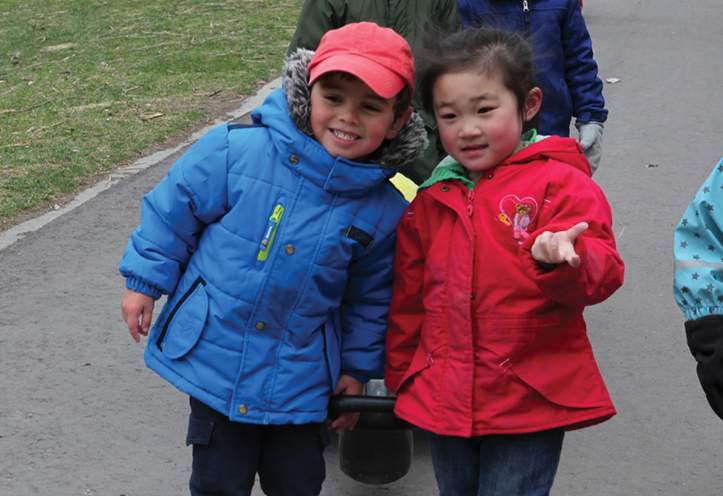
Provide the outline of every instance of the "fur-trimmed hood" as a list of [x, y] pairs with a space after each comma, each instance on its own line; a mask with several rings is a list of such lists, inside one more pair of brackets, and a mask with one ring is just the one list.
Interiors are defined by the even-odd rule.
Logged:
[[[311, 109], [308, 67], [314, 52], [306, 49], [300, 48], [285, 59], [282, 72], [282, 83], [287, 101], [289, 115], [298, 129], [306, 135], [311, 136], [310, 115]], [[398, 168], [413, 159], [425, 149], [428, 144], [426, 132], [423, 121], [417, 113], [413, 113], [411, 118], [402, 128], [396, 137], [383, 143], [379, 150], [366, 159], [366, 163], [377, 163], [384, 169]]]

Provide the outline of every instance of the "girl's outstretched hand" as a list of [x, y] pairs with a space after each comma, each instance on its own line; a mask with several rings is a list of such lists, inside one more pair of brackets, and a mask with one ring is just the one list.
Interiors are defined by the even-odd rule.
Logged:
[[554, 233], [547, 231], [538, 236], [533, 245], [531, 252], [534, 259], [539, 262], [545, 264], [556, 265], [566, 262], [572, 267], [578, 267], [581, 261], [574, 248], [574, 244], [577, 237], [587, 230], [589, 226], [587, 222], [580, 222], [568, 230]]

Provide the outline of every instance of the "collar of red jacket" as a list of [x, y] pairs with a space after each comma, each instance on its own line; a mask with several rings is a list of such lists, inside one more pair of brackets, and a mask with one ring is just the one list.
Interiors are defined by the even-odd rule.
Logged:
[[[523, 164], [538, 160], [552, 159], [571, 165], [591, 176], [591, 171], [589, 163], [583, 153], [578, 142], [572, 138], [564, 138], [557, 136], [538, 136], [535, 130], [530, 130], [521, 137], [525, 147], [492, 169]], [[437, 167], [430, 178], [420, 186], [419, 190], [430, 187], [439, 182], [447, 180], [457, 180], [461, 182], [470, 190], [474, 190], [475, 184], [468, 176], [468, 170], [453, 158], [448, 156]]]

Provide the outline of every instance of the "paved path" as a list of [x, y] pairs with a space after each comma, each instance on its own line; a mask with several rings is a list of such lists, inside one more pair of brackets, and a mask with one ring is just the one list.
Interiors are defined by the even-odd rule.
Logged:
[[[628, 0], [587, 0], [585, 11], [603, 78], [620, 78], [620, 82], [604, 86], [611, 117], [606, 125], [603, 163], [595, 178], [607, 193], [615, 215], [615, 232], [627, 269], [625, 286], [607, 302], [585, 312], [595, 352], [619, 414], [604, 425], [568, 434], [553, 496], [722, 495], [723, 422], [710, 411], [695, 377], [694, 363], [686, 348], [682, 316], [672, 297], [672, 232], [688, 202], [723, 153], [720, 139], [723, 105], [719, 89], [723, 76], [720, 49], [723, 44], [723, 3], [718, 0], [637, 2]], [[119, 301], [125, 287], [116, 269], [129, 236], [139, 220], [141, 197], [161, 179], [183, 148], [155, 164], [99, 190], [87, 200], [39, 228], [25, 224], [0, 248], [0, 495], [53, 495], [166, 496], [186, 494], [191, 452], [184, 445], [187, 399], [143, 366], [142, 348], [131, 340], [120, 317]], [[417, 437], [412, 473], [395, 484], [375, 488], [355, 483], [338, 472], [335, 448], [328, 450], [328, 478], [323, 495], [371, 495], [430, 496], [436, 493], [424, 437]]]

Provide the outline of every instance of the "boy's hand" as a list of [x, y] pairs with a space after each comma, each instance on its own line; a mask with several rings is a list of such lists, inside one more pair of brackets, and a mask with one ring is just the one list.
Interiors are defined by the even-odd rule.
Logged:
[[531, 253], [534, 259], [543, 264], [557, 265], [566, 262], [572, 267], [578, 267], [581, 262], [580, 257], [575, 253], [574, 245], [576, 238], [590, 227], [586, 222], [581, 222], [566, 231], [562, 231], [554, 233], [547, 231], [538, 236], [533, 245]]
[[[340, 394], [361, 395], [363, 392], [364, 384], [349, 375], [342, 375], [340, 376], [336, 390], [336, 394]], [[352, 431], [361, 413], [355, 412], [347, 412], [340, 415], [330, 424], [330, 429], [334, 429], [337, 434], [347, 428]]]
[[122, 314], [123, 318], [127, 324], [131, 335], [136, 342], [140, 342], [140, 335], [147, 336], [149, 332], [155, 300], [150, 296], [127, 289], [122, 298], [121, 305]]

